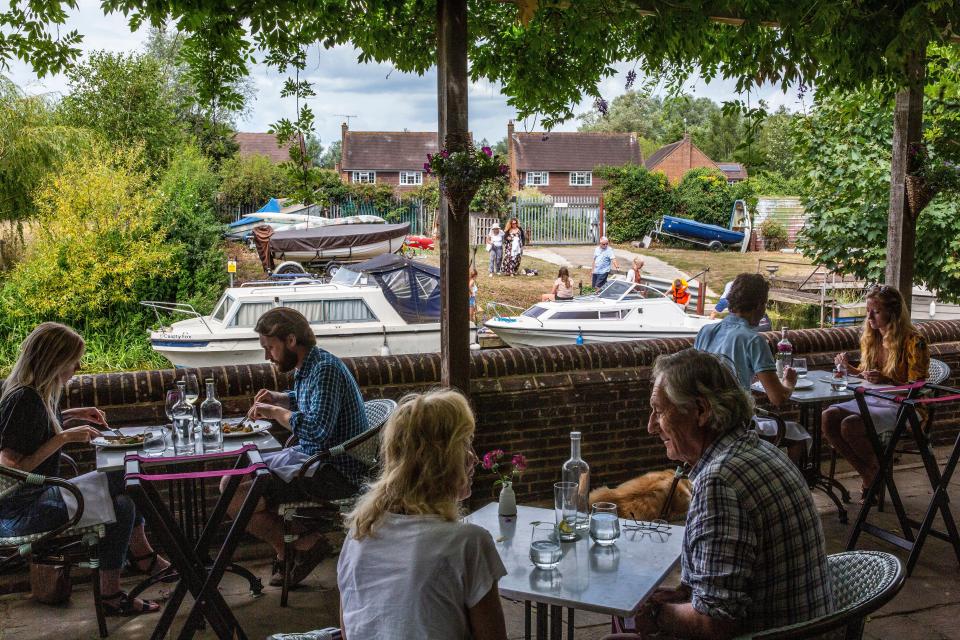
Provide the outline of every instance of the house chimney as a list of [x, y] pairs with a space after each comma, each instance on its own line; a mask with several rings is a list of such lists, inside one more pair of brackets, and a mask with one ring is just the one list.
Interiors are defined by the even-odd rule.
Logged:
[[506, 139], [508, 154], [509, 180], [510, 191], [514, 191], [519, 189], [519, 177], [517, 172], [514, 142], [514, 134], [515, 128], [513, 120], [509, 120], [507, 127], [507, 141]]

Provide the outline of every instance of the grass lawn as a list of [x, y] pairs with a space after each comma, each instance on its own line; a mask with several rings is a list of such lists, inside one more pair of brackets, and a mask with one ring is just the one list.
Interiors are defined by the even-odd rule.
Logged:
[[[805, 277], [813, 271], [814, 267], [808, 259], [799, 254], [785, 254], [767, 251], [742, 253], [731, 251], [713, 251], [672, 247], [655, 244], [649, 249], [639, 249], [628, 244], [616, 244], [616, 248], [658, 258], [679, 269], [693, 275], [707, 267], [711, 269], [707, 276], [707, 285], [719, 293], [725, 284], [744, 272], [754, 273], [758, 271], [758, 260], [777, 260], [779, 268], [777, 276], [798, 276]], [[760, 269], [760, 273], [768, 274], [765, 268], [769, 263], [764, 262]]]

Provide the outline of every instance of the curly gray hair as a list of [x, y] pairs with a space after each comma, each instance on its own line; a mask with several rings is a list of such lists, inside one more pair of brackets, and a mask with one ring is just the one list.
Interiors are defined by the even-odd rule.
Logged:
[[711, 409], [713, 418], [708, 428], [722, 434], [751, 422], [754, 411], [754, 401], [742, 388], [728, 365], [715, 355], [690, 348], [678, 353], [658, 357], [653, 368], [653, 378], [663, 389], [669, 401], [681, 410], [693, 407], [698, 399], [706, 400]]

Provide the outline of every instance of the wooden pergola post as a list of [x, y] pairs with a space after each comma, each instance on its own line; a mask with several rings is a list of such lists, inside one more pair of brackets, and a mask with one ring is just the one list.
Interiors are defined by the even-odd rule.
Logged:
[[916, 231], [916, 220], [907, 207], [905, 186], [911, 145], [922, 141], [922, 114], [926, 64], [925, 47], [920, 47], [914, 54], [907, 68], [907, 85], [896, 94], [892, 148], [890, 194], [888, 220], [887, 255], [885, 277], [886, 284], [897, 288], [903, 296], [909, 309], [912, 301]]
[[[469, 393], [470, 337], [468, 299], [469, 239], [469, 203], [462, 205], [463, 211], [453, 211], [447, 198], [441, 193], [439, 214], [441, 274], [441, 385]], [[467, 32], [467, 0], [439, 0], [437, 5], [438, 71], [438, 135], [440, 148], [452, 151], [463, 149], [469, 144], [468, 115]]]

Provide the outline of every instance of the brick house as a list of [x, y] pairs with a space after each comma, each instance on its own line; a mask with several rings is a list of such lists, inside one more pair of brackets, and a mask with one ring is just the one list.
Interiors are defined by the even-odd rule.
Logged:
[[512, 190], [523, 186], [535, 187], [544, 194], [556, 197], [599, 196], [606, 181], [593, 175], [594, 168], [603, 165], [621, 166], [627, 164], [643, 164], [642, 153], [635, 133], [564, 132], [536, 133], [516, 132], [512, 120], [507, 126], [508, 156]]
[[267, 156], [270, 160], [276, 164], [290, 160], [289, 149], [278, 146], [276, 136], [269, 133], [236, 132], [234, 138], [239, 146], [238, 153], [240, 157], [247, 157], [255, 155], [262, 155]]
[[375, 183], [392, 185], [398, 193], [421, 186], [425, 178], [424, 166], [427, 154], [436, 154], [438, 150], [438, 136], [436, 132], [386, 132], [350, 131], [344, 122], [341, 127], [341, 161], [336, 169], [345, 183]]
[[679, 183], [684, 175], [692, 169], [705, 168], [717, 170], [726, 176], [728, 183], [738, 182], [747, 178], [747, 173], [745, 167], [739, 163], [717, 163], [711, 159], [694, 144], [688, 133], [681, 140], [661, 147], [648, 158], [645, 163], [646, 168], [651, 172], [660, 171], [666, 175], [672, 185]]

